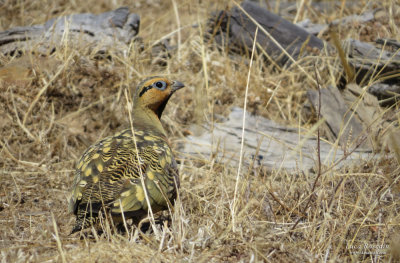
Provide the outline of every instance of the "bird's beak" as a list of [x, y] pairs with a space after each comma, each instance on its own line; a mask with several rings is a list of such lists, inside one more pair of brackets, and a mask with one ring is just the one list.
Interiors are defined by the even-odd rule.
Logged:
[[184, 83], [178, 81], [174, 81], [172, 85], [172, 92], [174, 92], [186, 86], [183, 84]]

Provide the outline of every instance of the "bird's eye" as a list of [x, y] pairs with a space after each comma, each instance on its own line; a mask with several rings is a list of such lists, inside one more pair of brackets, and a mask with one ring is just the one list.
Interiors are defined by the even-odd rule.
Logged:
[[166, 82], [162, 81], [158, 81], [156, 82], [152, 85], [158, 89], [163, 90], [165, 89], [167, 85], [166, 86]]

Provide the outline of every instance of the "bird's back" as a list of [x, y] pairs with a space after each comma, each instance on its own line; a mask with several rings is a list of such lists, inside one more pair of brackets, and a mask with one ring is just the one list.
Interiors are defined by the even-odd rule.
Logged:
[[145, 192], [142, 181], [144, 183], [148, 198], [153, 212], [166, 209], [168, 205], [167, 199], [171, 201], [175, 198], [178, 179], [176, 164], [166, 139], [162, 134], [143, 129], [134, 129], [135, 141], [131, 129], [124, 130], [112, 136], [104, 138], [88, 148], [77, 163], [69, 210], [78, 216], [73, 233], [89, 226], [98, 220], [98, 214], [103, 208], [114, 215], [120, 215], [123, 211], [126, 218], [132, 218], [137, 221], [147, 214], [148, 208]]

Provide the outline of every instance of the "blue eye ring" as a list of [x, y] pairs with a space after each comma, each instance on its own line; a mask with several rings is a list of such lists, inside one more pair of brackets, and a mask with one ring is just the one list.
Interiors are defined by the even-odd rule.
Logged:
[[165, 89], [167, 86], [166, 82], [162, 81], [158, 81], [154, 83], [153, 86], [154, 87], [160, 90], [165, 90]]

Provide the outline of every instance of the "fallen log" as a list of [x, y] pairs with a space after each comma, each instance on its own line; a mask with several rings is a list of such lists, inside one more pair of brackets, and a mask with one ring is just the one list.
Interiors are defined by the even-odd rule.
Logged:
[[371, 44], [356, 40], [350, 39], [345, 41], [344, 40], [344, 45], [348, 50], [349, 63], [354, 67], [357, 73], [356, 82], [362, 85], [368, 85], [370, 81], [373, 82], [378, 82], [369, 85], [369, 92], [381, 99], [385, 100], [383, 105], [387, 105], [391, 103], [395, 103], [398, 99], [400, 92], [398, 85], [400, 82], [400, 77], [397, 76], [400, 69], [400, 57], [399, 48], [397, 51], [393, 52], [377, 48]]
[[[244, 139], [244, 162], [248, 165], [254, 162], [258, 165], [262, 165], [271, 169], [284, 169], [292, 172], [307, 171], [311, 168], [315, 168], [317, 164], [317, 138], [313, 135], [307, 132], [297, 128], [290, 128], [278, 124], [261, 116], [253, 116], [246, 112], [246, 119]], [[180, 154], [188, 160], [196, 160], [196, 156], [199, 160], [209, 160], [213, 157], [216, 162], [235, 167], [237, 167], [241, 149], [242, 127], [243, 109], [234, 107], [226, 121], [221, 123], [215, 123], [210, 131], [211, 125], [199, 126], [192, 126], [193, 135], [188, 136], [182, 141], [183, 147]], [[322, 140], [320, 142], [320, 150], [322, 165], [339, 167], [349, 164], [355, 160], [364, 160], [370, 158], [369, 151], [366, 150], [350, 148], [344, 151], [340, 148]]]
[[[258, 32], [257, 41], [259, 52], [265, 54], [281, 66], [290, 61], [287, 54], [296, 59], [301, 55], [308, 54], [301, 51], [316, 52], [320, 50], [324, 47], [324, 42], [306, 31], [300, 27], [265, 9], [260, 7], [258, 4], [250, 2], [243, 2], [240, 7], [235, 7], [228, 11], [221, 11], [214, 17], [210, 21], [209, 37], [211, 41], [214, 41], [220, 45], [224, 45], [231, 50], [242, 53], [249, 53], [252, 48], [256, 27], [263, 27]], [[286, 50], [286, 55], [274, 40], [276, 40], [282, 48]], [[263, 31], [265, 30], [271, 35], [269, 36]]]
[[[359, 121], [349, 109], [339, 90], [335, 87], [330, 86], [327, 88], [321, 89], [320, 94], [315, 90], [311, 90], [307, 91], [307, 95], [309, 99], [314, 107], [314, 109], [318, 110], [319, 96], [321, 96], [321, 115], [325, 120], [334, 138], [339, 138], [339, 145], [346, 145], [353, 141], [355, 136], [356, 138], [363, 133], [364, 128], [360, 120]], [[364, 142], [360, 146], [364, 148], [370, 148]]]
[[100, 51], [105, 51], [111, 48], [117, 48], [120, 46], [127, 46], [139, 32], [140, 18], [137, 14], [131, 13], [127, 7], [122, 7], [115, 10], [96, 15], [88, 13], [70, 15], [51, 19], [42, 25], [38, 25], [22, 27], [15, 27], [0, 33], [0, 52], [5, 55], [10, 55], [12, 56], [27, 50], [43, 53], [44, 54], [51, 53], [61, 45], [65, 44], [65, 40], [68, 40], [68, 46], [84, 48], [96, 46]]
[[[277, 15], [270, 12], [266, 9], [256, 3], [248, 2], [243, 2], [239, 7], [235, 7], [228, 11], [221, 11], [210, 20], [209, 41], [213, 41], [219, 45], [223, 46], [232, 52], [243, 54], [249, 54], [253, 44], [256, 28], [261, 27], [258, 32], [257, 40], [257, 46], [260, 54], [264, 54], [271, 62], [281, 66], [291, 62], [289, 55], [295, 60], [302, 56], [312, 53], [318, 52], [326, 46], [327, 46], [330, 52], [334, 49], [320, 39], [311, 34], [304, 29]], [[349, 39], [342, 44], [346, 47], [349, 63], [354, 67], [356, 74], [356, 84], [367, 85], [371, 79], [376, 80], [383, 77], [381, 82], [390, 86], [400, 82], [400, 78], [395, 75], [400, 69], [400, 53], [395, 50], [393, 52], [377, 48], [370, 44], [355, 40]], [[383, 105], [387, 105], [396, 102], [399, 95], [397, 87], [387, 87], [379, 89], [384, 86], [369, 83], [375, 87], [370, 88], [372, 94], [384, 100]], [[359, 21], [371, 21], [378, 10], [374, 10], [365, 13], [359, 16], [351, 16], [333, 22], [331, 25], [336, 25], [356, 20]], [[394, 47], [398, 46], [392, 41], [386, 42]], [[343, 87], [348, 83], [341, 81]], [[318, 27], [321, 31], [324, 28]], [[312, 26], [309, 22], [307, 26]]]

